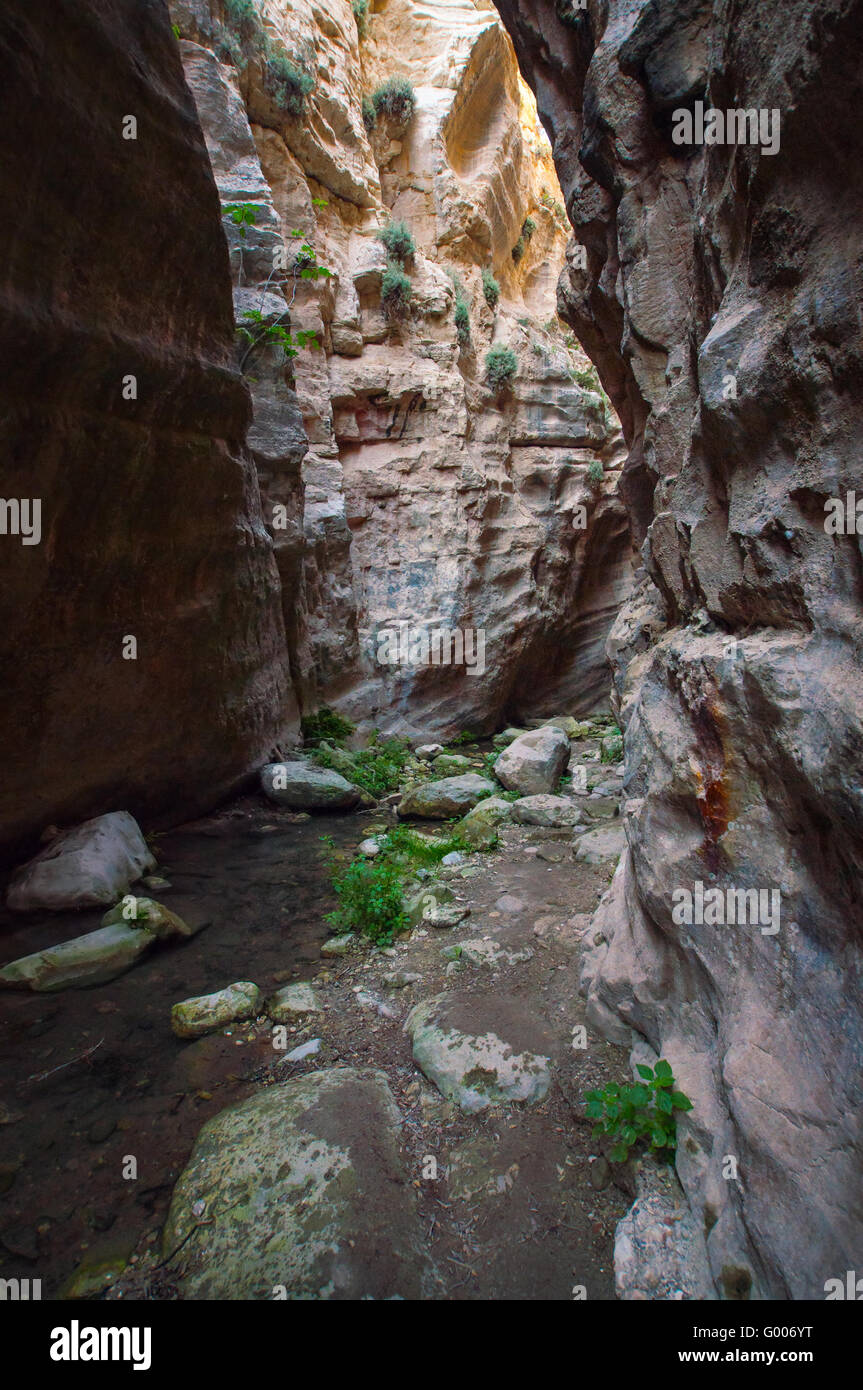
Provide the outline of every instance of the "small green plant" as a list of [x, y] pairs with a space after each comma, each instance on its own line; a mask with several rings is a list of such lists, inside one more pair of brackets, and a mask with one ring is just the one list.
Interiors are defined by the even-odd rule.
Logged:
[[495, 310], [499, 301], [500, 293], [500, 289], [499, 284], [491, 271], [488, 267], [483, 267], [482, 272], [482, 284], [483, 292], [486, 302], [491, 309]]
[[520, 262], [524, 255], [525, 249], [525, 244], [523, 236], [519, 236], [516, 242], [511, 249], [511, 256], [513, 261], [516, 265]]
[[470, 343], [471, 336], [469, 307], [465, 298], [457, 293], [455, 301], [454, 319], [458, 341], [462, 348]]
[[421, 867], [431, 867], [439, 863], [448, 854], [455, 851], [471, 853], [472, 849], [468, 842], [455, 832], [443, 838], [426, 837], [407, 826], [397, 825], [389, 831], [381, 843], [381, 852], [398, 854], [409, 860], [411, 864]]
[[[283, 351], [286, 359], [293, 359], [303, 349], [317, 350], [321, 347], [314, 330], [297, 330], [295, 334], [285, 325], [277, 321], [268, 322], [259, 310], [247, 310], [244, 314], [242, 324], [238, 325], [237, 331], [240, 337], [251, 346], [248, 350], [259, 345], [280, 347]], [[254, 324], [254, 330], [245, 325]]]
[[600, 751], [600, 764], [609, 764], [622, 762], [624, 755], [624, 745], [622, 735], [618, 729], [612, 728], [602, 739]]
[[543, 205], [551, 211], [554, 215], [564, 226], [568, 227], [569, 225], [565, 209], [559, 200], [555, 200], [547, 188], [543, 188], [540, 194], [540, 200]]
[[383, 243], [390, 258], [402, 264], [415, 254], [416, 246], [412, 233], [404, 221], [392, 221], [378, 233], [378, 237]]
[[370, 134], [375, 128], [377, 120], [377, 115], [374, 104], [369, 96], [363, 96], [361, 106], [363, 120], [366, 131]]
[[180, 40], [181, 36], [180, 26], [175, 23], [171, 26], [174, 34], [177, 39]]
[[588, 482], [593, 486], [597, 486], [602, 483], [604, 476], [604, 467], [602, 461], [594, 458], [588, 466], [587, 473]]
[[491, 348], [487, 353], [485, 358], [486, 376], [489, 386], [497, 394], [510, 385], [517, 372], [517, 359], [513, 350], [502, 345], [498, 345]]
[[367, 33], [368, 23], [369, 0], [352, 0], [352, 12], [356, 22], [357, 30], [359, 39], [365, 38]]
[[301, 733], [306, 744], [315, 744], [322, 739], [328, 739], [338, 743], [342, 742], [355, 731], [355, 725], [324, 704], [314, 713], [301, 717]]
[[583, 389], [596, 393], [601, 391], [600, 381], [595, 367], [592, 364], [586, 368], [571, 367], [569, 373], [572, 380]]
[[521, 237], [525, 243], [529, 242], [531, 238], [536, 230], [536, 224], [533, 218], [529, 216], [523, 222], [521, 230]]
[[403, 77], [391, 77], [377, 87], [372, 94], [372, 100], [377, 117], [386, 117], [399, 126], [406, 126], [412, 117], [416, 101], [415, 91], [410, 81]]
[[398, 263], [392, 260], [383, 274], [381, 284], [381, 303], [385, 317], [392, 322], [403, 319], [408, 315], [412, 294], [412, 284], [410, 279]]
[[311, 74], [302, 70], [283, 53], [272, 53], [267, 59], [264, 72], [264, 82], [277, 107], [293, 116], [298, 117], [304, 112], [306, 98], [314, 86], [314, 79]]
[[225, 0], [224, 7], [226, 23], [233, 29], [238, 39], [244, 46], [263, 48], [267, 41], [266, 31], [254, 0]]
[[246, 239], [246, 228], [256, 224], [257, 205], [250, 203], [233, 203], [225, 206], [223, 210], [224, 214], [230, 215], [231, 219], [239, 228], [239, 234], [242, 239]]
[[379, 945], [385, 945], [408, 926], [398, 868], [383, 857], [373, 859], [354, 859], [345, 869], [331, 864], [332, 886], [338, 900], [338, 908], [327, 916], [327, 920], [337, 933], [358, 932]]
[[612, 1162], [626, 1162], [631, 1150], [642, 1141], [648, 1143], [650, 1150], [672, 1161], [676, 1143], [676, 1111], [691, 1111], [692, 1103], [685, 1094], [676, 1089], [671, 1065], [661, 1058], [654, 1068], [638, 1064], [637, 1069], [642, 1082], [631, 1085], [608, 1084], [601, 1090], [587, 1091], [584, 1098], [587, 1118], [597, 1121], [593, 1131], [593, 1138], [610, 1137], [616, 1141], [610, 1152]]
[[478, 736], [469, 730], [462, 730], [447, 742], [447, 747], [460, 747], [469, 744], [475, 744], [478, 740]]

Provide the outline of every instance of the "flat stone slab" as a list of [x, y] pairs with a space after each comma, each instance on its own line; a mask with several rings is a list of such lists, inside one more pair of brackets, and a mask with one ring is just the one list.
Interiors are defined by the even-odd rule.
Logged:
[[592, 830], [579, 837], [574, 846], [575, 859], [593, 866], [611, 861], [616, 861], [622, 853], [626, 844], [625, 833], [622, 825], [617, 824]]
[[425, 1075], [447, 1099], [452, 1100], [466, 1113], [477, 1113], [497, 1103], [518, 1101], [534, 1103], [545, 1097], [550, 1084], [550, 1058], [529, 1052], [519, 1052], [492, 1031], [476, 1037], [453, 1026], [447, 1017], [448, 996], [439, 996], [416, 1005], [408, 1015], [404, 1027], [411, 1040], [414, 1060]]
[[7, 893], [6, 904], [12, 911], [71, 910], [110, 905], [127, 892], [131, 884], [156, 867], [156, 861], [148, 848], [137, 823], [128, 812], [111, 812], [87, 821], [73, 829], [60, 834], [40, 853], [16, 872]]
[[434, 819], [444, 819], [465, 814], [484, 798], [493, 794], [496, 788], [494, 783], [474, 773], [467, 773], [457, 776], [449, 777], [419, 785], [406, 792], [398, 806], [398, 814], [400, 818], [412, 817]]
[[495, 968], [505, 965], [524, 963], [532, 959], [534, 952], [529, 946], [518, 950], [510, 950], [492, 941], [480, 938], [468, 940], [442, 948], [442, 955], [451, 960], [459, 960], [471, 965]]
[[114, 923], [87, 934], [16, 960], [0, 970], [0, 987], [32, 990], [36, 992], [51, 992], [76, 988], [87, 988], [113, 979], [129, 970], [157, 941], [157, 935], [143, 927], [122, 923]]
[[270, 1020], [277, 1023], [289, 1023], [302, 1016], [321, 1011], [321, 1005], [311, 984], [304, 982], [296, 982], [284, 986], [267, 999], [264, 1011]]
[[[399, 1149], [401, 1118], [383, 1072], [334, 1067], [270, 1087], [213, 1117], [200, 1131], [188, 1164], [177, 1182], [163, 1236], [163, 1259], [186, 1240], [178, 1265], [184, 1298], [204, 1300], [309, 1300], [416, 1299], [429, 1292], [423, 1283], [428, 1261]], [[190, 1234], [201, 1221], [213, 1222]]]
[[316, 766], [309, 762], [297, 760], [267, 764], [262, 770], [260, 776], [261, 787], [267, 798], [279, 805], [298, 810], [319, 810], [350, 809], [361, 801], [361, 791], [335, 770]]
[[171, 1027], [175, 1035], [181, 1038], [194, 1038], [215, 1031], [231, 1022], [243, 1020], [256, 1016], [260, 1010], [260, 991], [254, 983], [244, 981], [235, 983], [219, 991], [206, 995], [191, 998], [174, 1005], [171, 1011]]
[[569, 798], [547, 794], [539, 794], [521, 798], [512, 804], [512, 818], [517, 824], [556, 828], [569, 828], [582, 822], [581, 808]]

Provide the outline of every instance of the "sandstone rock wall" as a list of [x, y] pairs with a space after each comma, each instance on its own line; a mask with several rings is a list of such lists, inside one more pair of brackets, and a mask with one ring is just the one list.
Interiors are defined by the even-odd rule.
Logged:
[[[604, 638], [629, 581], [631, 546], [616, 483], [624, 451], [616, 420], [597, 393], [578, 384], [572, 373], [589, 365], [554, 319], [557, 277], [568, 236], [549, 146], [497, 15], [487, 7], [392, 0], [373, 9], [362, 41], [348, 0], [317, 6], [268, 0], [259, 7], [271, 43], [315, 78], [300, 119], [273, 105], [261, 60], [225, 50], [232, 31], [220, 5], [178, 0], [171, 9], [183, 35], [185, 69], [204, 125], [224, 206], [243, 199], [259, 209], [245, 237], [225, 218], [232, 250], [238, 312], [278, 289], [271, 281], [272, 243], [280, 237], [291, 260], [300, 232], [334, 277], [290, 286], [292, 326], [315, 333], [324, 351], [301, 351], [292, 364], [296, 399], [309, 444], [305, 455], [291, 392], [272, 357], [252, 386], [257, 411], [251, 437], [270, 522], [281, 504], [293, 519], [287, 530], [271, 527], [282, 578], [292, 671], [302, 703], [333, 702], [360, 723], [404, 731], [490, 727], [505, 714], [588, 710], [608, 700]], [[463, 666], [404, 667], [379, 662], [381, 631], [425, 625], [485, 633], [485, 673], [471, 677]], [[394, 326], [381, 311], [381, 283], [388, 259], [378, 234], [391, 219], [406, 221], [418, 247], [408, 266], [414, 294], [409, 317]], [[383, 118], [368, 132], [361, 107], [381, 80], [407, 76], [416, 88], [416, 111], [405, 128]], [[484, 354], [494, 342], [514, 348], [519, 370], [512, 391], [496, 396], [484, 383]], [[470, 308], [471, 342], [460, 345], [454, 321], [455, 279]], [[501, 305], [490, 308], [481, 289], [484, 266], [500, 281]], [[528, 215], [535, 228], [517, 265], [511, 253]], [[586, 469], [598, 460], [607, 470], [601, 482], [590, 482]], [[277, 439], [291, 413], [290, 440]]]
[[[27, 499], [42, 506], [39, 544], [23, 544], [7, 508], [0, 543], [0, 666], [2, 670], [0, 840], [4, 851], [24, 848], [49, 820], [65, 822], [117, 807], [173, 820], [219, 798], [262, 760], [291, 719], [292, 709], [276, 569], [261, 515], [258, 485], [243, 443], [249, 417], [248, 393], [232, 363], [233, 334], [228, 261], [210, 165], [165, 7], [120, 0], [9, 0], [0, 14], [3, 227], [0, 231], [0, 430], [3, 454], [3, 501]], [[123, 660], [124, 638], [137, 640], [137, 660]], [[123, 139], [124, 120], [137, 120], [137, 140]], [[137, 398], [123, 395], [126, 376], [137, 377]]]
[[[632, 1033], [666, 1056], [696, 1107], [682, 1123], [677, 1168], [705, 1241], [716, 1293], [726, 1298], [822, 1298], [826, 1281], [858, 1266], [861, 1243], [861, 829], [861, 555], [859, 535], [827, 535], [824, 502], [861, 489], [861, 182], [857, 120], [861, 83], [861, 9], [854, 0], [796, 0], [771, 8], [755, 0], [589, 4], [586, 13], [537, 0], [497, 0], [549, 132], [577, 242], [587, 248], [587, 271], [578, 270], [574, 246], [559, 287], [561, 310], [584, 343], [620, 413], [630, 451], [622, 485], [647, 568], [609, 639], [626, 739], [627, 850], [597, 923], [606, 939], [585, 976], [593, 1018], [623, 1041]], [[673, 112], [701, 100], [716, 107], [781, 112], [781, 145], [772, 155], [751, 144], [682, 147], [671, 142]], [[702, 926], [673, 921], [673, 894], [701, 882], [706, 888], [779, 890], [782, 922], [776, 934], [755, 925]]]

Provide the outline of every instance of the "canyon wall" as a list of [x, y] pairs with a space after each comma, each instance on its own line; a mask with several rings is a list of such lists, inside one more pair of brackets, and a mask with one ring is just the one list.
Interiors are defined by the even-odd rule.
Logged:
[[[861, 780], [861, 547], [859, 534], [829, 534], [824, 504], [863, 487], [860, 464], [863, 189], [857, 151], [863, 6], [855, 0], [795, 0], [770, 8], [757, 0], [591, 1], [584, 11], [569, 0], [497, 0], [550, 137], [576, 240], [588, 253], [581, 271], [573, 244], [559, 288], [560, 309], [588, 350], [619, 412], [630, 449], [621, 484], [645, 568], [610, 637], [618, 705], [625, 728], [628, 848], [594, 925], [599, 946], [584, 978], [593, 1019], [620, 1041], [646, 1042], [668, 1059], [695, 1109], [681, 1120], [677, 1170], [692, 1209], [690, 1270], [706, 1256], [715, 1297], [823, 1298], [825, 1282], [859, 1266], [863, 1223], [861, 1171], [863, 784]], [[675, 144], [674, 113], [700, 101], [719, 109], [752, 109], [782, 118], [780, 143]], [[701, 925], [673, 911], [696, 886], [777, 891], [782, 911], [769, 924]], [[617, 1269], [625, 1296], [658, 1296], [649, 1257], [634, 1274]]]
[[[217, 0], [173, 0], [172, 14], [225, 208], [247, 203], [255, 222], [239, 227], [227, 213], [238, 325], [251, 308], [274, 324], [289, 300], [291, 328], [314, 333], [321, 350], [303, 349], [281, 373], [276, 349], [248, 359], [256, 415], [250, 436], [283, 584], [292, 673], [303, 706], [332, 703], [362, 726], [411, 734], [497, 727], [504, 715], [588, 711], [608, 702], [607, 632], [631, 579], [631, 543], [616, 485], [624, 452], [618, 423], [598, 389], [583, 381], [588, 360], [555, 317], [556, 285], [568, 234], [549, 145], [497, 14], [488, 7], [390, 0], [370, 11], [361, 37], [348, 0], [318, 6], [265, 0], [252, 42]], [[382, 635], [425, 628], [484, 634], [484, 667], [381, 662]], [[407, 223], [417, 247], [404, 265], [413, 285], [410, 311], [398, 321], [387, 318], [381, 301], [388, 256], [379, 234], [392, 221]], [[300, 116], [274, 102], [267, 75], [267, 50], [286, 56], [313, 79]], [[413, 83], [416, 105], [409, 121], [367, 119], [371, 93], [394, 76]], [[486, 383], [484, 355], [493, 344], [513, 348], [518, 368], [511, 389], [497, 394]], [[299, 245], [311, 245], [331, 278], [309, 281], [292, 275]], [[460, 340], [454, 318], [457, 297], [469, 308], [470, 340]], [[500, 303], [492, 307], [482, 292], [483, 268], [499, 281]], [[529, 217], [533, 227], [518, 261], [511, 254]], [[281, 244], [286, 274], [273, 277], [273, 252]]]
[[[3, 224], [0, 234], [0, 434], [3, 448], [3, 528], [0, 537], [0, 667], [2, 671], [0, 841], [5, 852], [25, 848], [49, 821], [65, 822], [116, 807], [175, 821], [230, 790], [261, 761], [296, 715], [288, 672], [276, 566], [261, 515], [258, 484], [243, 442], [250, 416], [248, 391], [234, 365], [229, 267], [213, 176], [165, 5], [112, 0], [8, 0], [0, 14]], [[31, 527], [39, 505], [39, 534]]]

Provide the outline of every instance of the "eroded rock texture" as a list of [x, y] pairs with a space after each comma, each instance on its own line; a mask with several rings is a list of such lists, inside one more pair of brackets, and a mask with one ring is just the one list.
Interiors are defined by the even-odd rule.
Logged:
[[[683, 1123], [677, 1169], [705, 1235], [715, 1289], [722, 1297], [824, 1297], [824, 1281], [858, 1266], [861, 1246], [861, 776], [861, 554], [859, 537], [826, 535], [824, 501], [861, 487], [861, 185], [858, 115], [863, 74], [860, 3], [799, 0], [771, 8], [755, 0], [598, 4], [582, 15], [536, 0], [498, 0], [547, 127], [577, 240], [588, 248], [588, 271], [569, 266], [560, 283], [560, 307], [591, 354], [620, 413], [630, 450], [623, 485], [647, 572], [615, 626], [610, 643], [626, 739], [628, 849], [599, 918], [607, 939], [587, 974], [593, 1017], [625, 1038], [631, 1028], [669, 1059], [696, 1107]], [[781, 149], [771, 156], [750, 145], [674, 146], [671, 113], [699, 99], [710, 105], [781, 111]], [[677, 925], [672, 919], [672, 893], [695, 885], [781, 890], [781, 927]], [[728, 1178], [727, 1154], [737, 1158], [740, 1178]]]
[[[249, 415], [247, 391], [231, 362], [233, 330], [227, 256], [213, 176], [165, 6], [119, 0], [9, 0], [0, 17], [3, 226], [0, 232], [0, 428], [4, 497], [41, 503], [41, 541], [27, 546], [8, 524], [0, 538], [0, 665], [2, 669], [0, 835], [4, 848], [23, 847], [49, 818], [63, 823], [116, 807], [172, 820], [217, 798], [261, 762], [291, 714], [277, 574], [244, 441]], [[137, 660], [123, 660], [124, 637], [137, 640]], [[137, 120], [137, 140], [123, 139], [124, 118]], [[137, 379], [137, 399], [124, 396], [127, 375]]]
[[[556, 284], [568, 235], [550, 149], [499, 18], [491, 8], [395, 0], [375, 7], [361, 42], [349, 0], [317, 5], [268, 0], [259, 7], [270, 43], [315, 78], [300, 119], [274, 105], [261, 57], [232, 51], [237, 37], [215, 2], [174, 0], [186, 75], [196, 100], [225, 207], [240, 200], [255, 206], [255, 225], [240, 231], [227, 216], [238, 319], [251, 307], [275, 319], [282, 291], [271, 276], [273, 244], [285, 245], [291, 326], [317, 333], [323, 352], [302, 351], [292, 364], [295, 398], [275, 360], [254, 359], [255, 418], [251, 438], [281, 574], [292, 674], [305, 707], [324, 698], [364, 725], [408, 732], [494, 726], [503, 713], [583, 712], [607, 702], [609, 675], [603, 644], [631, 580], [631, 542], [617, 484], [623, 452], [617, 420], [572, 374], [588, 364], [554, 321]], [[380, 661], [382, 631], [406, 633], [423, 627], [484, 632], [484, 673], [470, 676], [463, 664], [411, 666]], [[381, 288], [388, 258], [378, 235], [391, 219], [407, 222], [417, 246], [407, 265], [414, 293], [410, 313], [395, 325], [382, 313]], [[409, 77], [416, 89], [416, 110], [406, 127], [383, 117], [367, 131], [361, 105], [382, 80]], [[519, 365], [512, 389], [497, 395], [485, 385], [485, 354], [493, 343], [512, 347]], [[333, 279], [292, 285], [298, 232], [313, 245]], [[459, 343], [454, 319], [457, 278], [470, 311], [470, 343]], [[483, 296], [481, 270], [494, 271], [502, 293], [495, 311]], [[517, 264], [511, 253], [529, 216], [534, 229]], [[604, 479], [588, 479], [589, 464], [605, 466]]]

